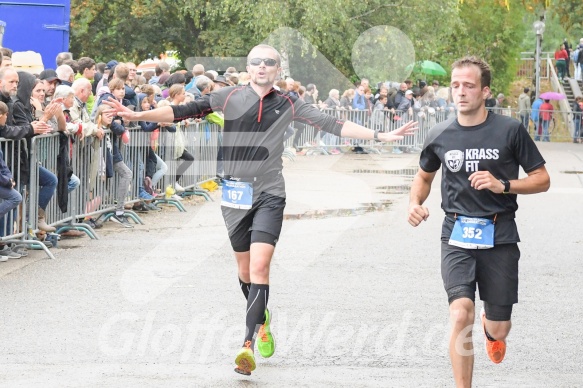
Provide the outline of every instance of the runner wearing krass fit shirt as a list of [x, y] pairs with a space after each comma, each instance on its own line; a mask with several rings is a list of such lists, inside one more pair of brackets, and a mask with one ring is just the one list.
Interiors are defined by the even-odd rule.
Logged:
[[[452, 93], [458, 112], [456, 118], [440, 124], [430, 130], [420, 157], [419, 170], [412, 184], [408, 220], [411, 225], [417, 226], [430, 215], [424, 204], [437, 171], [442, 166], [442, 208], [446, 214], [442, 228], [441, 269], [444, 286], [448, 296], [452, 329], [450, 340], [450, 356], [457, 387], [471, 387], [473, 371], [473, 346], [471, 336], [475, 313], [474, 299], [477, 285], [484, 307], [481, 316], [488, 356], [495, 363], [500, 363], [505, 356], [507, 336], [510, 330], [512, 307], [518, 300], [518, 264], [520, 253], [517, 245], [519, 238], [514, 218], [517, 208], [517, 194], [532, 194], [548, 190], [550, 183], [544, 160], [524, 126], [517, 120], [488, 112], [485, 107], [491, 78], [489, 66], [483, 61], [474, 57], [467, 57], [454, 62], [451, 80]], [[527, 177], [519, 179], [519, 167], [526, 171]]]
[[179, 121], [188, 117], [202, 117], [216, 110], [224, 113], [223, 147], [225, 178], [223, 183], [222, 212], [237, 262], [240, 286], [247, 301], [246, 316], [246, 332], [242, 347], [235, 358], [236, 372], [249, 376], [255, 368], [254, 345], [258, 336], [257, 348], [263, 357], [271, 357], [275, 350], [275, 343], [270, 328], [271, 315], [268, 309], [270, 263], [281, 231], [285, 201], [285, 186], [282, 174], [282, 157], [285, 131], [290, 123], [297, 120], [342, 137], [383, 141], [396, 141], [414, 133], [418, 124], [412, 121], [392, 132], [380, 133], [348, 121], [344, 122], [323, 113], [310, 105], [280, 93], [273, 88], [273, 84], [280, 71], [281, 57], [272, 46], [260, 45], [253, 48], [247, 58], [247, 71], [250, 76], [249, 86], [223, 88], [201, 99], [182, 106], [165, 107], [145, 112], [134, 112], [111, 100], [106, 103], [115, 108], [120, 116], [131, 121], [145, 121], [164, 122]]

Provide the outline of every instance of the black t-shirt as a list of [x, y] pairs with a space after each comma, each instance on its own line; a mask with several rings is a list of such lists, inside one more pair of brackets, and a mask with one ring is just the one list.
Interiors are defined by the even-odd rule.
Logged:
[[[446, 213], [478, 217], [491, 218], [498, 214], [495, 239], [496, 243], [519, 241], [514, 220], [514, 212], [518, 209], [517, 194], [496, 194], [489, 190], [477, 190], [471, 187], [469, 177], [474, 171], [489, 171], [495, 178], [510, 180], [518, 179], [520, 166], [527, 173], [543, 166], [545, 161], [524, 126], [517, 120], [505, 116], [489, 113], [486, 121], [480, 125], [469, 127], [461, 126], [455, 118], [439, 124], [430, 130], [425, 142], [420, 158], [420, 168], [427, 172], [435, 172], [443, 165], [441, 186], [442, 198], [441, 207]], [[453, 225], [452, 218], [445, 222], [442, 236], [449, 238], [448, 227]]]

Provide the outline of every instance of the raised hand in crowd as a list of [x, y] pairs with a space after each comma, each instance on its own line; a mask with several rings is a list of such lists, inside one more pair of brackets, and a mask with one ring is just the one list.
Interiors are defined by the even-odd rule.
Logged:
[[45, 107], [41, 120], [43, 121], [47, 121], [51, 119], [53, 117], [60, 111], [62, 112], [62, 103], [63, 99], [61, 98], [56, 98], [58, 99], [54, 99]]

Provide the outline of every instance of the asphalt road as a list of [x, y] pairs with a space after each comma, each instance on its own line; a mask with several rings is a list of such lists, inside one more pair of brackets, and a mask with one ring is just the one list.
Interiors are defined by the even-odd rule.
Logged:
[[[51, 261], [35, 250], [26, 258], [0, 263], [0, 387], [261, 387], [453, 387], [447, 350], [448, 328], [447, 302], [439, 271], [439, 234], [442, 217], [438, 181], [428, 202], [432, 216], [417, 229], [406, 223], [407, 189], [417, 165], [418, 154], [349, 155], [300, 157], [285, 166], [288, 193], [287, 220], [273, 261], [269, 304], [275, 315], [273, 326], [278, 348], [272, 359], [258, 359], [258, 369], [248, 378], [233, 372], [234, 356], [243, 340], [245, 301], [238, 285], [236, 269], [220, 213], [218, 201], [205, 203], [199, 200], [186, 201], [186, 214], [171, 208], [143, 217], [146, 224], [128, 231], [111, 222], [98, 231], [101, 240], [62, 240]], [[475, 387], [583, 387], [583, 337], [580, 330], [583, 313], [583, 144], [539, 144], [553, 181], [549, 193], [520, 197], [518, 217], [522, 253], [519, 304], [515, 306], [506, 359], [498, 366], [487, 360], [479, 325], [474, 330], [476, 353], [474, 380]]]

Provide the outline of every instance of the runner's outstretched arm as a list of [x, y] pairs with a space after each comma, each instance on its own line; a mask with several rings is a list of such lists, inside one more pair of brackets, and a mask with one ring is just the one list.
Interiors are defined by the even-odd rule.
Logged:
[[[416, 130], [418, 130], [418, 123], [410, 120], [409, 122], [395, 130], [387, 133], [379, 132], [378, 135], [378, 141], [389, 142], [402, 140], [406, 136], [413, 135]], [[374, 139], [375, 131], [350, 121], [346, 121], [342, 128], [341, 137], [355, 138], [357, 139], [370, 140]]]
[[128, 122], [133, 121], [165, 122], [174, 122], [174, 113], [171, 106], [167, 106], [147, 111], [135, 112], [124, 106], [118, 101], [110, 97], [108, 100], [103, 101], [103, 103], [115, 109], [117, 115], [118, 115]]

